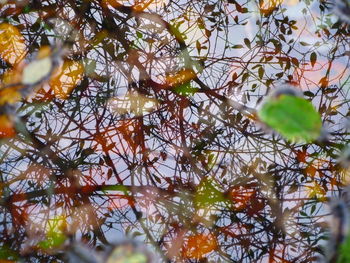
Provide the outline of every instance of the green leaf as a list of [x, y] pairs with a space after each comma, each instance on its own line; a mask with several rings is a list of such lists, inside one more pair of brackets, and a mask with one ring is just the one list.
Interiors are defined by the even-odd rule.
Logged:
[[310, 56], [310, 61], [313, 68], [315, 64], [317, 59], [317, 54], [314, 52], [312, 52]]
[[322, 125], [321, 117], [310, 102], [303, 98], [283, 94], [276, 98], [272, 97], [266, 102], [258, 112], [258, 117], [262, 121], [281, 134], [282, 136], [291, 141], [297, 141], [310, 142], [315, 140], [320, 136]]
[[246, 46], [250, 49], [251, 47], [251, 43], [249, 39], [248, 38], [244, 38], [244, 42]]
[[305, 42], [302, 41], [299, 43], [303, 46], [308, 46], [311, 45]]
[[198, 208], [208, 208], [208, 206], [211, 206], [216, 204], [219, 203], [227, 201], [227, 200], [222, 192], [218, 190], [218, 187], [213, 179], [209, 178], [204, 178], [201, 182], [198, 187], [197, 191], [194, 198], [195, 206]]
[[213, 152], [209, 152], [208, 157], [207, 156], [208, 160], [207, 169], [210, 170], [214, 167], [216, 163], [218, 158], [218, 154]]
[[137, 37], [138, 38], [142, 39], [143, 35], [141, 32], [137, 31], [136, 33]]
[[106, 262], [107, 263], [147, 263], [148, 259], [147, 255], [138, 251], [134, 251], [131, 247], [124, 246], [120, 246], [120, 247], [115, 248], [109, 256]]
[[58, 248], [65, 242], [67, 238], [63, 230], [64, 229], [66, 224], [66, 220], [64, 216], [60, 216], [58, 217], [53, 219], [49, 219], [48, 222], [47, 228], [46, 239], [38, 243], [38, 245], [41, 249], [48, 250]]
[[341, 245], [338, 252], [338, 257], [336, 262], [339, 263], [346, 263], [350, 262], [350, 252], [349, 254], [350, 248], [350, 234], [349, 232], [345, 240]]
[[130, 191], [130, 190], [127, 186], [121, 185], [109, 185], [107, 186], [103, 186], [102, 190], [103, 192], [112, 191], [120, 191], [126, 193]]
[[264, 75], [265, 70], [264, 69], [263, 67], [260, 67], [258, 70], [259, 79], [262, 79]]
[[200, 89], [196, 88], [193, 88], [190, 83], [191, 82], [187, 82], [174, 88], [173, 89], [174, 92], [179, 94], [183, 96], [192, 96]]
[[95, 73], [96, 65], [96, 60], [90, 59], [86, 59], [84, 64], [85, 64], [84, 67], [86, 75], [91, 76]]
[[239, 49], [243, 48], [243, 45], [238, 45], [240, 44], [236, 45], [233, 45], [232, 48]]
[[58, 235], [53, 235], [49, 237], [48, 237], [44, 240], [39, 242], [38, 245], [41, 249], [46, 250], [48, 250], [58, 248], [65, 242], [66, 238], [66, 236], [61, 234], [56, 234]]
[[7, 260], [18, 260], [19, 257], [17, 252], [16, 252], [12, 250], [8, 247], [6, 245], [1, 247], [0, 248], [0, 263], [3, 260], [7, 262]]

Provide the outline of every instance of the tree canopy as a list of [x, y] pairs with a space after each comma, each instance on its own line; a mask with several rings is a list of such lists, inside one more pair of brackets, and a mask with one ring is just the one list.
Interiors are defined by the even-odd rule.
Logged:
[[346, 197], [349, 180], [349, 108], [350, 4], [344, 0], [191, 0], [43, 0], [3, 0], [0, 6], [0, 262], [96, 262], [130, 262], [312, 262], [318, 260], [347, 263], [349, 243], [346, 223], [349, 218]]

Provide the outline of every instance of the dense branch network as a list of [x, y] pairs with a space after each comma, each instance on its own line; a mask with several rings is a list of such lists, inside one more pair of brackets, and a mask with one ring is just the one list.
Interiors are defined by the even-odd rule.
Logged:
[[[62, 44], [69, 52], [61, 59], [83, 63], [84, 75], [76, 86], [65, 96], [55, 94], [53, 85], [46, 81], [35, 88], [35, 94], [16, 103], [15, 112], [18, 132], [15, 137], [1, 139], [0, 169], [2, 192], [0, 221], [2, 242], [31, 260], [55, 260], [53, 256], [37, 247], [37, 238], [45, 239], [45, 227], [52, 218], [64, 217], [67, 223], [65, 232], [70, 241], [82, 240], [92, 246], [111, 243], [117, 236], [128, 235], [149, 243], [164, 262], [199, 262], [200, 252], [190, 252], [190, 239], [202, 235], [215, 239], [215, 247], [205, 256], [214, 262], [279, 262], [282, 258], [288, 262], [305, 262], [314, 259], [322, 252], [318, 246], [324, 237], [324, 202], [345, 183], [346, 172], [337, 165], [337, 156], [348, 139], [347, 129], [338, 124], [348, 116], [347, 72], [348, 58], [348, 28], [332, 18], [323, 0], [317, 8], [304, 2], [306, 18], [290, 18], [279, 1], [212, 1], [67, 1], [9, 1], [0, 8], [2, 21], [18, 27], [25, 39], [28, 62], [44, 46]], [[286, 83], [297, 86], [310, 99], [321, 114], [327, 136], [324, 140], [311, 144], [298, 144], [287, 142], [263, 125], [256, 116], [257, 107], [270, 91]], [[1, 66], [2, 74], [15, 67], [4, 61]], [[317, 35], [319, 44], [305, 42], [309, 35]], [[310, 62], [310, 55], [318, 51], [318, 60]], [[66, 76], [75, 76], [74, 69]], [[203, 192], [207, 199], [199, 199]]]

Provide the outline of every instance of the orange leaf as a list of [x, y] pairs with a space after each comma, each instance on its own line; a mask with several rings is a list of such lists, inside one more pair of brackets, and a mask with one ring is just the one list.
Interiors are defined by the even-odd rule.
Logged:
[[241, 210], [247, 207], [251, 200], [254, 196], [256, 191], [254, 189], [248, 188], [241, 186], [234, 186], [230, 192], [230, 198], [233, 202], [234, 208], [238, 210]]
[[122, 6], [122, 2], [121, 4], [120, 1], [116, 0], [102, 0], [102, 5], [103, 7], [107, 7], [108, 5], [116, 8]]
[[296, 154], [296, 159], [300, 162], [306, 163], [307, 157], [308, 156], [307, 151], [297, 151]]
[[185, 257], [190, 258], [197, 259], [201, 259], [205, 257], [205, 255], [217, 249], [218, 245], [217, 239], [214, 235], [210, 234], [199, 234], [192, 236], [188, 237], [187, 241], [184, 246], [182, 252]]
[[0, 106], [6, 104], [6, 103], [10, 104], [15, 103], [21, 100], [22, 96], [19, 91], [20, 88], [23, 88], [19, 85], [17, 86], [14, 84], [19, 84], [21, 81], [22, 66], [18, 65], [17, 65], [13, 68], [8, 70], [3, 74], [2, 78], [2, 82], [5, 87], [8, 86], [7, 88], [1, 88], [0, 91]]
[[104, 7], [108, 6], [108, 5], [113, 7], [116, 8], [124, 6], [131, 7], [136, 11], [142, 11], [145, 9], [154, 2], [156, 1], [154, 0], [150, 0], [146, 1], [144, 0], [138, 1], [132, 2], [134, 1], [124, 0], [103, 0], [102, 3], [102, 4]]
[[0, 115], [0, 138], [10, 138], [15, 136], [16, 134], [15, 130], [14, 129], [12, 121], [5, 115]]
[[3, 22], [0, 26], [0, 55], [2, 59], [9, 63], [13, 65], [17, 64], [22, 61], [26, 54], [26, 47], [24, 38], [18, 29], [14, 26]]
[[56, 97], [62, 99], [67, 99], [72, 91], [75, 87], [83, 79], [84, 68], [81, 62], [67, 60], [63, 64], [56, 72], [50, 81], [50, 85], [54, 92]]

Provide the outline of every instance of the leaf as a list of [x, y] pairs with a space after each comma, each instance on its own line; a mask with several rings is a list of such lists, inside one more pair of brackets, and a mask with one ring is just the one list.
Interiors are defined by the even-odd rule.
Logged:
[[136, 32], [137, 38], [142, 39], [143, 38], [143, 34], [140, 32], [138, 31]]
[[19, 91], [14, 87], [8, 87], [10, 88], [1, 89], [0, 92], [0, 106], [3, 105], [8, 104], [12, 104], [17, 102], [21, 100], [21, 95]]
[[199, 54], [202, 48], [201, 47], [201, 46], [200, 42], [197, 40], [196, 43], [196, 48], [198, 52]]
[[258, 71], [259, 79], [262, 79], [265, 71], [263, 67], [259, 67]]
[[208, 206], [211, 206], [221, 202], [225, 202], [226, 198], [224, 197], [223, 193], [218, 190], [214, 180], [210, 178], [204, 178], [199, 185], [196, 193], [194, 197], [195, 206], [199, 209], [204, 208], [208, 208]]
[[169, 76], [166, 77], [166, 82], [169, 86], [174, 87], [181, 85], [194, 79], [195, 77], [196, 79], [196, 73], [191, 69], [183, 69], [179, 71], [176, 74]]
[[88, 77], [89, 76], [93, 77], [94, 74], [96, 69], [96, 60], [91, 59], [87, 59], [86, 58], [84, 67], [85, 69], [85, 73]]
[[246, 46], [250, 49], [251, 47], [251, 43], [249, 39], [248, 38], [244, 38], [244, 42]]
[[196, 88], [193, 88], [190, 83], [191, 82], [187, 82], [187, 83], [177, 86], [174, 89], [173, 87], [173, 91], [181, 95], [186, 96], [192, 96], [200, 89]]
[[184, 245], [182, 252], [183, 256], [187, 258], [194, 259], [201, 259], [205, 257], [205, 255], [217, 249], [218, 245], [217, 238], [212, 234], [196, 234], [198, 235], [189, 236]]
[[84, 73], [84, 68], [81, 62], [66, 60], [60, 68], [56, 72], [53, 76], [50, 81], [50, 85], [54, 92], [56, 97], [62, 99], [67, 99], [72, 91], [75, 87], [82, 80]]
[[310, 56], [311, 67], [312, 66], [313, 68], [317, 60], [317, 54], [314, 52], [312, 52]]
[[291, 60], [292, 62], [295, 66], [299, 67], [299, 60], [296, 58], [294, 57], [293, 56]]
[[17, 27], [7, 23], [2, 23], [0, 26], [0, 55], [2, 59], [9, 63], [13, 65], [17, 64], [22, 61], [26, 54], [26, 50], [25, 39], [17, 28]]
[[350, 233], [347, 233], [347, 235], [344, 241], [340, 246], [339, 251], [337, 251], [338, 257], [336, 262], [339, 263], [346, 263], [350, 262], [350, 252], [349, 254], [350, 248]]
[[207, 170], [209, 170], [214, 169], [212, 168], [216, 165], [218, 157], [218, 154], [214, 152], [209, 152], [207, 158], [208, 159], [207, 164]]
[[123, 185], [110, 185], [108, 186], [104, 186], [102, 189], [102, 191], [106, 192], [107, 191], [114, 191], [129, 192], [130, 190], [129, 188]]
[[241, 210], [247, 207], [251, 202], [255, 195], [256, 191], [255, 189], [239, 185], [232, 188], [229, 193], [229, 197], [233, 203], [234, 209], [237, 210]]
[[45, 250], [49, 250], [53, 249], [58, 248], [65, 242], [67, 238], [65, 234], [64, 233], [64, 228], [65, 230], [67, 224], [66, 219], [64, 216], [58, 216], [58, 217], [51, 219], [48, 220], [48, 222], [46, 232], [46, 239], [38, 243], [38, 247]]
[[24, 68], [23, 72], [22, 83], [25, 85], [33, 85], [41, 82], [48, 77], [52, 70], [53, 66], [53, 65], [51, 57], [45, 57], [47, 58], [39, 59], [35, 60], [31, 62]]
[[149, 262], [147, 254], [140, 251], [134, 251], [136, 250], [132, 245], [124, 244], [125, 245], [118, 246], [111, 252], [106, 262], [107, 263], [145, 263]]
[[9, 260], [18, 260], [19, 256], [16, 252], [17, 251], [12, 250], [7, 246], [5, 245], [0, 247], [0, 262], [5, 262], [3, 263], [9, 262], [13, 262]]
[[310, 44], [306, 42], [300, 41], [300, 44], [303, 46], [309, 46]]
[[305, 91], [304, 94], [305, 96], [310, 97], [311, 97], [311, 98], [315, 96], [315, 94], [309, 91]]
[[317, 139], [320, 135], [322, 126], [321, 118], [318, 112], [314, 108], [311, 102], [303, 98], [283, 94], [275, 98], [270, 98], [262, 107], [258, 112], [258, 117], [262, 121], [281, 134], [282, 136], [291, 141], [299, 141], [310, 142]]
[[231, 47], [235, 49], [239, 49], [243, 48], [243, 45], [242, 45], [236, 44], [238, 45], [234, 45]]
[[15, 136], [16, 135], [16, 131], [15, 130], [12, 122], [9, 118], [8, 116], [4, 115], [0, 115], [0, 138], [10, 138]]
[[124, 96], [119, 96], [111, 98], [108, 102], [108, 105], [111, 111], [116, 114], [125, 114], [132, 113], [138, 116], [142, 116], [143, 114], [151, 112], [157, 107], [158, 103], [158, 101], [152, 98], [149, 98], [139, 93], [129, 93]]

